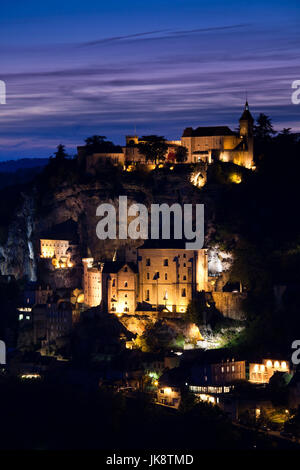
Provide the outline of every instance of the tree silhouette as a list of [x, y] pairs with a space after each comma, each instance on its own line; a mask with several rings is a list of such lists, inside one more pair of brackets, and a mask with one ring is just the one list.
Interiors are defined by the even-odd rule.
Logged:
[[274, 131], [273, 126], [271, 120], [268, 116], [261, 112], [257, 119], [257, 123], [254, 127], [254, 134], [255, 138], [261, 141], [269, 141], [276, 132]]
[[146, 161], [150, 161], [155, 162], [156, 165], [158, 161], [164, 161], [166, 157], [166, 153], [168, 148], [164, 137], [160, 136], [152, 135], [144, 136], [141, 138], [141, 142], [139, 142], [138, 147], [140, 153], [146, 157]]
[[65, 160], [68, 155], [67, 154], [65, 150], [65, 146], [61, 144], [60, 143], [57, 147], [57, 151], [55, 153], [54, 151], [55, 158], [57, 161], [61, 161]]
[[85, 139], [86, 146], [86, 155], [90, 155], [94, 153], [117, 152], [121, 152], [122, 150], [120, 146], [116, 146], [113, 142], [109, 141], [107, 141], [105, 136], [98, 135], [94, 135]]
[[177, 163], [183, 163], [187, 161], [188, 155], [188, 151], [186, 147], [184, 146], [178, 146], [176, 149], [175, 158]]

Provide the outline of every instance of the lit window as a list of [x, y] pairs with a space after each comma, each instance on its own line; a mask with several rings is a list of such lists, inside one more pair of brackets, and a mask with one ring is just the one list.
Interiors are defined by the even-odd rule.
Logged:
[[266, 365], [267, 365], [268, 368], [272, 367], [272, 361], [270, 360], [268, 360]]
[[286, 362], [282, 362], [281, 365], [282, 368], [285, 369], [287, 368], [287, 366]]
[[254, 369], [255, 372], [259, 371], [258, 370], [258, 366], [259, 365], [255, 364]]
[[277, 368], [279, 368], [279, 362], [277, 361], [275, 361], [274, 367]]

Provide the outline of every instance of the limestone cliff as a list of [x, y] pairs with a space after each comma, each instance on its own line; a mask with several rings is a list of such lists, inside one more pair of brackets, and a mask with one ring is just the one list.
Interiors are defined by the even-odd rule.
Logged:
[[35, 198], [33, 194], [22, 194], [21, 203], [12, 215], [10, 224], [8, 228], [8, 234], [7, 239], [0, 247], [0, 269], [2, 275], [13, 275], [17, 279], [21, 278], [25, 276], [32, 281], [36, 281], [37, 254], [34, 245], [34, 235], [36, 228], [35, 205]]

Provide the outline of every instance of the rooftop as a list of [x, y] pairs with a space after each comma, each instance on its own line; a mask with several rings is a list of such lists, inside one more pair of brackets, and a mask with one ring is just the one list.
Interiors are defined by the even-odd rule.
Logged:
[[196, 127], [198, 128], [194, 129], [191, 127], [186, 128], [183, 133], [183, 137], [201, 137], [222, 136], [235, 135], [235, 133], [227, 126], [211, 126], [207, 127]]

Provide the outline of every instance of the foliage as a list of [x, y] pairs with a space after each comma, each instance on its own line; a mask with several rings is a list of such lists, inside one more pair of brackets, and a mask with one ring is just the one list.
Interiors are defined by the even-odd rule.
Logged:
[[214, 305], [207, 302], [206, 296], [204, 291], [198, 293], [188, 304], [185, 316], [185, 320], [189, 322], [194, 323], [199, 327], [203, 325], [208, 325], [215, 327], [218, 321], [221, 317], [220, 312], [218, 312]]
[[95, 135], [92, 136], [85, 139], [85, 153], [86, 155], [90, 155], [96, 153], [111, 153], [115, 152], [117, 153], [122, 151], [122, 148], [120, 146], [116, 146], [113, 142], [109, 141], [107, 141], [105, 136]]
[[284, 427], [285, 431], [290, 433], [299, 439], [300, 437], [300, 407], [298, 407], [295, 414], [290, 417], [285, 423]]
[[141, 154], [144, 155], [147, 162], [150, 161], [155, 163], [156, 165], [158, 161], [165, 161], [165, 155], [167, 151], [168, 147], [164, 137], [160, 136], [152, 135], [147, 136], [142, 136], [138, 145], [138, 149]]
[[177, 163], [183, 163], [187, 161], [188, 157], [188, 149], [184, 146], [178, 146], [176, 149], [175, 155], [175, 159]]
[[182, 346], [183, 342], [183, 336], [179, 334], [172, 328], [164, 322], [159, 320], [153, 325], [147, 326], [143, 334], [139, 336], [135, 341], [136, 345], [144, 352], [159, 352], [168, 350], [173, 347], [178, 347]]

